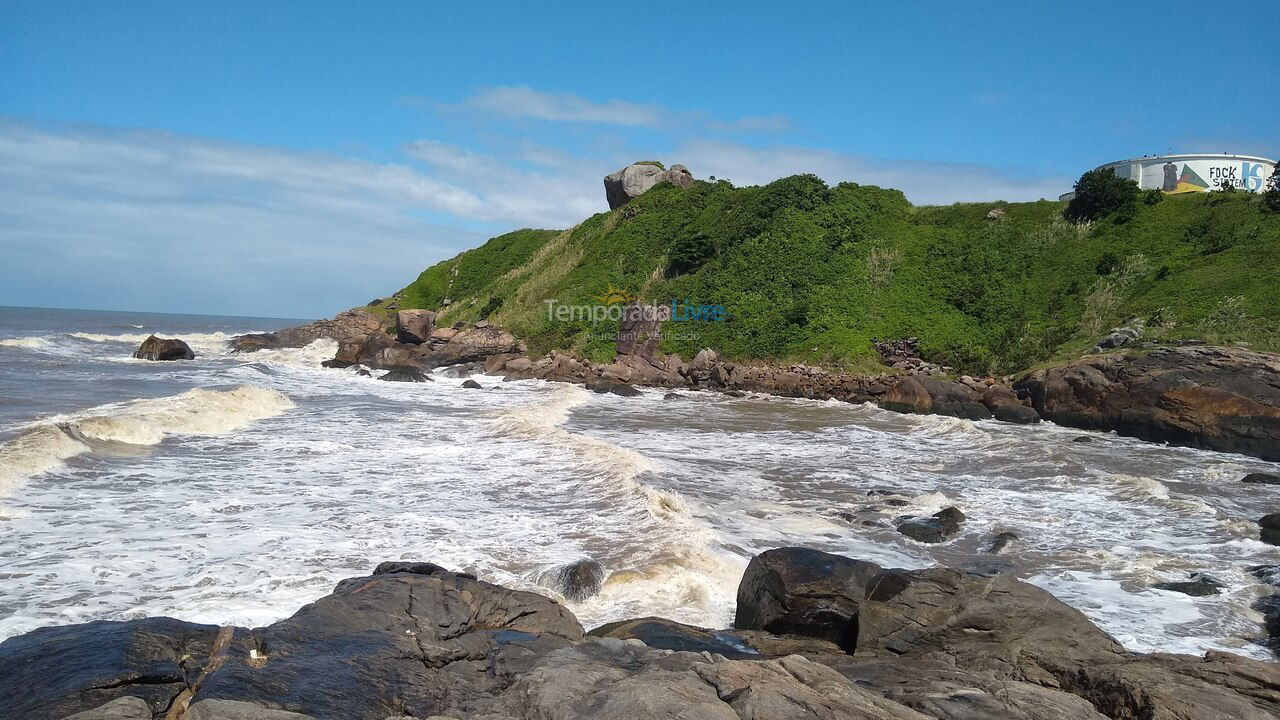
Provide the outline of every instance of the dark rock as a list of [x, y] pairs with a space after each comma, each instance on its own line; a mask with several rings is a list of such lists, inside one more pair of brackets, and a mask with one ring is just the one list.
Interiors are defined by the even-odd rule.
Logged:
[[[377, 565], [371, 575], [376, 576], [402, 573], [424, 575], [434, 575], [447, 576], [455, 574], [446, 568], [434, 563], [422, 561], [384, 561]], [[475, 579], [473, 575], [471, 579]]]
[[369, 370], [362, 367], [357, 369], [356, 375], [362, 377], [371, 377], [371, 374]]
[[473, 379], [468, 379], [462, 383], [461, 387], [471, 389], [479, 389], [484, 390], [483, 386], [478, 382]]
[[1250, 567], [1249, 572], [1260, 580], [1271, 585], [1280, 586], [1280, 564], [1272, 565], [1259, 565]]
[[1241, 482], [1253, 484], [1280, 485], [1280, 475], [1265, 473], [1250, 473], [1243, 478]]
[[743, 643], [731, 644], [727, 640], [732, 639], [731, 633], [716, 633], [710, 630], [687, 625], [656, 617], [648, 617], [605, 624], [588, 632], [588, 636], [639, 640], [650, 647], [675, 651], [706, 652], [717, 654], [732, 659], [761, 659], [760, 653], [749, 651]]
[[1036, 411], [1044, 418], [1061, 425], [1094, 430], [1112, 430], [1120, 434], [1145, 440], [1226, 452], [1236, 452], [1280, 461], [1280, 359], [1273, 355], [1236, 348], [1212, 347], [1161, 348], [1139, 355], [1113, 353], [1083, 358], [1063, 366], [1031, 372], [1015, 382], [1014, 389], [1029, 396]]
[[195, 358], [195, 354], [185, 342], [179, 339], [168, 339], [160, 338], [153, 334], [146, 339], [133, 354], [134, 358], [147, 360], [160, 361], [190, 360]]
[[418, 368], [395, 368], [384, 374], [378, 378], [379, 380], [395, 382], [405, 382], [418, 383], [431, 381], [431, 378]]
[[[610, 624], [585, 637], [571, 613], [546, 597], [500, 588], [431, 563], [383, 562], [372, 576], [341, 581], [331, 594], [264, 629], [216, 628], [160, 619], [41, 629], [0, 643], [0, 717], [27, 720], [173, 720], [401, 720], [431, 717], [480, 720], [765, 720], [1272, 720], [1280, 703], [1280, 666], [1214, 651], [1203, 656], [1126, 654], [1110, 637], [1044, 590], [1005, 575], [985, 576], [945, 569], [899, 570], [800, 548], [782, 548], [753, 558], [739, 588], [739, 614], [787, 627], [796, 634], [780, 635], [749, 629], [713, 631], [651, 617]], [[1280, 594], [1255, 606], [1269, 618], [1279, 618]]]
[[663, 397], [664, 400], [678, 400], [685, 399], [685, 396], [679, 393], [666, 393]]
[[1259, 599], [1252, 604], [1251, 608], [1263, 613], [1263, 625], [1268, 637], [1267, 645], [1280, 654], [1280, 594], [1274, 594]]
[[1260, 527], [1260, 539], [1264, 542], [1274, 545], [1280, 545], [1280, 512], [1269, 514], [1260, 518], [1258, 522]]
[[150, 618], [127, 622], [98, 621], [77, 625], [41, 628], [0, 642], [0, 717], [28, 720], [58, 720], [74, 713], [94, 709], [127, 695], [143, 699], [152, 712], [163, 712], [202, 669], [221, 630], [215, 626], [194, 624], [167, 618]]
[[880, 404], [883, 408], [896, 412], [912, 414], [928, 414], [932, 412], [932, 398], [915, 377], [907, 376], [902, 379], [892, 386], [881, 399]]
[[[485, 694], [535, 657], [566, 646], [582, 637], [581, 627], [567, 610], [549, 599], [533, 593], [512, 591], [451, 573], [429, 563], [399, 563], [380, 566], [381, 574], [341, 581], [333, 593], [301, 609], [291, 617], [251, 633], [237, 633], [225, 663], [202, 682], [197, 699], [226, 699], [252, 702], [324, 718], [383, 720], [393, 709], [419, 718], [445, 713], [453, 702]], [[261, 669], [247, 661], [251, 648], [266, 656]]]
[[554, 590], [570, 601], [579, 602], [599, 594], [605, 578], [605, 571], [601, 564], [592, 560], [584, 559], [554, 568], [543, 573], [538, 579], [539, 584]]
[[1094, 442], [1094, 438], [1090, 436], [1077, 436], [1072, 439], [1072, 442], [1079, 443], [1089, 443]]
[[992, 385], [982, 394], [982, 402], [997, 420], [1021, 424], [1027, 424], [1039, 422], [1040, 418], [1033, 408], [1027, 407], [1010, 388], [999, 385]]
[[477, 361], [457, 365], [448, 366], [434, 371], [433, 374], [449, 378], [469, 378], [473, 375], [484, 372], [484, 363]]
[[858, 610], [856, 647], [859, 654], [885, 656], [942, 651], [982, 666], [994, 660], [1026, 666], [1028, 673], [1034, 673], [1035, 656], [1047, 656], [1059, 661], [1117, 660], [1124, 655], [1121, 646], [1082, 615], [1044, 590], [1006, 575], [985, 576], [938, 568], [911, 571], [888, 569], [875, 578]]
[[1012, 542], [1018, 540], [1019, 536], [1015, 533], [1010, 531], [1003, 531], [994, 536], [987, 552], [990, 554], [998, 554]]
[[595, 380], [589, 381], [585, 384], [587, 389], [599, 394], [613, 394], [625, 397], [633, 397], [641, 395], [641, 391], [628, 384], [607, 379], [603, 378]]
[[1212, 577], [1198, 573], [1192, 573], [1190, 581], [1164, 582], [1154, 584], [1152, 588], [1182, 593], [1195, 597], [1201, 597], [1220, 594], [1224, 585]]
[[428, 310], [416, 309], [400, 310], [396, 313], [396, 338], [399, 342], [413, 344], [421, 344], [429, 341], [435, 329], [435, 313]]
[[766, 551], [756, 556], [750, 561], [738, 588], [735, 629], [762, 630], [775, 634], [795, 634], [827, 640], [850, 652], [854, 649], [857, 627], [854, 621], [872, 580], [880, 574], [881, 568], [876, 564], [801, 547], [790, 547]]
[[915, 381], [931, 397], [931, 413], [973, 420], [989, 419], [993, 414], [982, 401], [982, 395], [962, 383], [925, 376], [918, 376]]
[[911, 518], [899, 524], [897, 528], [900, 533], [918, 541], [928, 543], [940, 543], [946, 541], [959, 532], [965, 517], [957, 508], [949, 507], [928, 518]]
[[320, 362], [322, 367], [333, 369], [345, 369], [357, 364], [354, 362], [343, 359], [334, 358]]

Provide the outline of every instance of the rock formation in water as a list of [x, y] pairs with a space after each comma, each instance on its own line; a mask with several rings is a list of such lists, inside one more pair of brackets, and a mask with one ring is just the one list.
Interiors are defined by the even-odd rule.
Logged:
[[684, 188], [693, 184], [694, 178], [685, 166], [677, 164], [668, 169], [652, 163], [635, 163], [604, 177], [604, 184], [607, 201], [611, 210], [624, 205], [661, 182], [669, 182]]
[[739, 586], [736, 629], [708, 630], [653, 617], [611, 623], [586, 634], [569, 610], [542, 595], [506, 589], [429, 563], [382, 563], [371, 576], [341, 581], [331, 594], [264, 628], [216, 627], [163, 618], [42, 628], [0, 643], [0, 705], [6, 718], [101, 720], [379, 720], [417, 718], [464, 720], [761, 720], [1103, 720], [1108, 717], [1165, 720], [1266, 720], [1280, 711], [1280, 666], [1220, 652], [1199, 656], [1129, 653], [1081, 614], [1038, 587], [1008, 577], [978, 575], [945, 569], [901, 570], [803, 548], [780, 548], [753, 558]]
[[1064, 426], [1109, 431], [1150, 441], [1247, 454], [1273, 461], [1280, 460], [1280, 357], [1237, 348], [1203, 347], [1157, 348], [1141, 354], [1114, 353], [1082, 358], [1067, 365], [1031, 372], [1013, 385], [1020, 394], [1025, 394], [1042, 417]]
[[168, 339], [160, 338], [153, 334], [143, 341], [139, 347], [133, 354], [133, 358], [156, 361], [193, 360], [196, 356], [187, 343], [179, 339]]

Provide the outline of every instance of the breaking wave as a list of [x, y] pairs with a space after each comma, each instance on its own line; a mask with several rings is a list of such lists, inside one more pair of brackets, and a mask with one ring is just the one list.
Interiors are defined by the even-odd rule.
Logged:
[[198, 388], [173, 396], [95, 407], [70, 415], [48, 418], [22, 432], [0, 448], [0, 497], [13, 491], [27, 478], [51, 470], [71, 457], [96, 450], [112, 451], [117, 446], [134, 447], [156, 445], [169, 435], [205, 435], [226, 433], [243, 428], [252, 422], [281, 414], [294, 406], [286, 396], [274, 390], [253, 386], [242, 386], [228, 390], [210, 390]]
[[615, 483], [617, 489], [637, 494], [645, 501], [650, 513], [657, 518], [670, 518], [687, 512], [684, 501], [676, 494], [656, 489], [639, 481], [638, 477], [644, 473], [658, 470], [657, 465], [648, 458], [636, 452], [593, 437], [569, 431], [559, 426], [568, 418], [571, 410], [585, 402], [590, 395], [587, 391], [575, 385], [557, 384], [550, 388], [548, 399], [502, 412], [497, 418], [499, 427], [506, 432], [571, 449], [584, 465]]
[[20, 337], [16, 338], [10, 338], [0, 339], [0, 347], [7, 347], [29, 349], [43, 349], [49, 345], [49, 341], [42, 337]]

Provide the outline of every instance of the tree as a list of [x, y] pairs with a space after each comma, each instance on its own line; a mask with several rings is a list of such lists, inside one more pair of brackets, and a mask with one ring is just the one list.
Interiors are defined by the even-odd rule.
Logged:
[[1112, 168], [1101, 168], [1084, 173], [1074, 186], [1075, 194], [1064, 211], [1064, 217], [1071, 222], [1079, 222], [1092, 221], [1117, 212], [1123, 217], [1132, 217], [1135, 211], [1139, 190], [1137, 182], [1116, 176]]
[[1280, 213], [1280, 170], [1273, 169], [1273, 173], [1269, 181], [1267, 190], [1263, 194], [1263, 204], [1266, 209], [1274, 213]]

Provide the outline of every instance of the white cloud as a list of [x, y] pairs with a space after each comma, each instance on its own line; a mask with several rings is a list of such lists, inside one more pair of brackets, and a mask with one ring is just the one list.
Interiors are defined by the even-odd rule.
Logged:
[[[459, 109], [492, 117], [515, 119], [529, 118], [552, 122], [588, 123], [667, 130], [700, 128], [718, 133], [749, 134], [781, 133], [791, 129], [790, 118], [775, 114], [720, 120], [701, 110], [676, 110], [657, 103], [641, 103], [617, 99], [597, 102], [572, 93], [547, 91], [523, 86], [498, 86], [479, 89], [459, 105], [441, 105], [442, 110]], [[418, 100], [412, 104], [421, 105], [423, 101]], [[410, 104], [402, 98], [401, 104]]]
[[575, 122], [608, 124], [612, 125], [654, 127], [667, 121], [669, 112], [659, 105], [638, 103], [614, 99], [603, 102], [595, 102], [571, 93], [544, 91], [522, 86], [500, 86], [481, 89], [463, 102], [463, 106], [469, 109], [510, 118], [525, 117], [556, 122]]
[[738, 185], [764, 184], [778, 178], [801, 173], [812, 173], [831, 183], [844, 181], [900, 189], [915, 204], [947, 204], [960, 201], [972, 201], [1056, 199], [1058, 195], [1069, 190], [1074, 179], [1067, 176], [1032, 175], [983, 165], [879, 158], [842, 153], [829, 150], [782, 145], [762, 148], [715, 140], [690, 140], [671, 153], [700, 177], [715, 176]]
[[478, 234], [425, 222], [422, 213], [446, 213], [470, 218], [482, 214], [482, 200], [469, 190], [400, 165], [201, 139], [150, 131], [115, 131], [96, 128], [43, 128], [0, 120], [0, 252], [9, 277], [0, 292], [0, 303], [307, 316], [331, 312], [404, 285], [427, 265], [482, 240]]
[[570, 227], [592, 214], [607, 209], [604, 197], [602, 178], [614, 169], [605, 160], [578, 158], [541, 149], [536, 157], [543, 170], [530, 170], [519, 166], [510, 159], [502, 159], [438, 141], [420, 140], [405, 145], [405, 153], [430, 167], [434, 173], [446, 175], [481, 199], [485, 218], [526, 226], [558, 228]]

